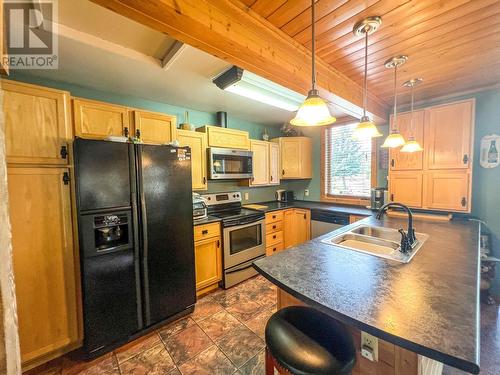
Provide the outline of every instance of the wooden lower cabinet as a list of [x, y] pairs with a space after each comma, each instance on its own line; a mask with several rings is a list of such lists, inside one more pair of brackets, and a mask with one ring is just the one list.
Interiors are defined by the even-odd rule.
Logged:
[[440, 210], [448, 210], [470, 212], [470, 203], [471, 177], [469, 171], [436, 171], [426, 173], [424, 177], [424, 208]]
[[[349, 326], [346, 327], [352, 336], [356, 349], [356, 364], [352, 371], [352, 375], [415, 375], [419, 374], [418, 355], [415, 353], [378, 338], [378, 362], [373, 362], [361, 356], [361, 332], [359, 329]], [[277, 308], [280, 309], [290, 306], [304, 306], [306, 304], [282, 290], [278, 288], [277, 304]]]
[[213, 223], [209, 224], [195, 226], [195, 259], [196, 287], [197, 295], [203, 294], [218, 287], [218, 283], [222, 280], [222, 260], [220, 228], [220, 223]]
[[284, 219], [283, 223], [284, 231], [284, 247], [287, 248], [303, 243], [310, 240], [310, 210], [304, 209], [299, 209], [295, 208], [293, 209], [288, 209], [284, 211]]
[[75, 348], [79, 343], [77, 304], [77, 274], [73, 246], [70, 185], [63, 182], [64, 173], [70, 173], [68, 168], [34, 168], [8, 167], [8, 178], [10, 217], [12, 229], [13, 262], [16, 290], [21, 356], [24, 368], [29, 368], [51, 359]]
[[397, 202], [405, 204], [411, 207], [422, 208], [423, 173], [419, 171], [407, 171], [403, 172], [392, 172], [389, 177], [389, 200], [393, 202]]

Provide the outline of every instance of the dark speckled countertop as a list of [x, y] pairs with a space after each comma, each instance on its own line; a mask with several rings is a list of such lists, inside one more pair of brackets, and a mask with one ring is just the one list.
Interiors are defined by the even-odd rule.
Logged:
[[301, 208], [315, 210], [338, 212], [349, 214], [358, 215], [364, 215], [369, 216], [373, 214], [372, 210], [364, 207], [358, 206], [348, 205], [332, 204], [324, 202], [306, 201], [299, 200], [295, 200], [290, 202], [283, 202], [273, 201], [254, 203], [258, 205], [266, 206], [266, 208], [261, 211], [268, 212], [290, 208]]
[[[414, 220], [415, 230], [430, 236], [409, 264], [404, 264], [322, 243], [320, 240], [329, 234], [255, 262], [256, 269], [273, 283], [304, 302], [325, 312], [344, 322], [392, 343], [417, 353], [471, 373], [479, 373], [479, 223], [463, 220], [441, 223]], [[335, 231], [340, 233], [363, 224], [396, 228], [407, 227], [407, 220], [384, 217], [382, 222], [370, 217]]]

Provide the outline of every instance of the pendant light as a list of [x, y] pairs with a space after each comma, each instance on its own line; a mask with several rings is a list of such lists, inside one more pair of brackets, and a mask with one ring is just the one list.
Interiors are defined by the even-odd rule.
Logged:
[[315, 54], [315, 0], [311, 0], [312, 26], [311, 24], [312, 31], [312, 88], [308, 93], [307, 97], [301, 105], [298, 110], [295, 117], [290, 122], [291, 124], [297, 126], [319, 126], [331, 124], [335, 122], [336, 118], [331, 115], [326, 102], [319, 96], [319, 92], [316, 88]]
[[402, 66], [408, 59], [408, 57], [404, 55], [399, 55], [401, 56], [396, 56], [390, 59], [385, 62], [385, 68], [394, 68], [394, 106], [393, 119], [391, 128], [389, 136], [385, 140], [381, 147], [388, 148], [396, 148], [401, 146], [406, 143], [403, 137], [399, 132], [397, 124], [397, 71], [398, 67]]
[[380, 27], [382, 20], [380, 16], [372, 16], [374, 17], [369, 17], [359, 22], [354, 26], [353, 31], [354, 35], [359, 36], [364, 35], [365, 39], [364, 71], [363, 105], [363, 115], [354, 131], [354, 137], [359, 139], [379, 137], [383, 135], [378, 130], [374, 122], [370, 120], [366, 113], [368, 92], [367, 87], [368, 41], [368, 36], [372, 34]]
[[414, 121], [413, 123], [414, 111], [414, 87], [422, 83], [423, 79], [421, 78], [415, 78], [407, 81], [402, 85], [411, 89], [411, 101], [410, 124], [410, 135], [407, 142], [405, 144], [401, 149], [401, 152], [405, 152], [409, 153], [416, 152], [420, 152], [424, 150], [415, 138]]

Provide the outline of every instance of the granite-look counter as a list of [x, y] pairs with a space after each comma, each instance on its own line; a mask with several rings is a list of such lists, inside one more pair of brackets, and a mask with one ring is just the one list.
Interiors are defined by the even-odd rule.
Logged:
[[343, 322], [401, 347], [471, 373], [479, 373], [479, 223], [463, 220], [442, 223], [414, 220], [415, 230], [430, 236], [409, 264], [404, 264], [322, 243], [321, 239], [335, 233], [341, 233], [362, 224], [407, 229], [407, 220], [385, 217], [380, 221], [370, 217], [298, 246], [257, 261], [253, 264], [259, 272], [280, 288], [309, 305], [333, 316]]
[[314, 210], [337, 212], [349, 214], [358, 215], [371, 216], [374, 211], [365, 207], [349, 205], [333, 204], [322, 202], [296, 200], [289, 202], [281, 202], [275, 201], [254, 203], [258, 205], [266, 206], [266, 208], [261, 209], [261, 211], [268, 212], [290, 208], [300, 208]]
[[209, 215], [208, 214], [207, 218], [195, 220], [193, 220], [193, 224], [194, 226], [216, 222], [220, 222], [221, 220], [222, 219]]

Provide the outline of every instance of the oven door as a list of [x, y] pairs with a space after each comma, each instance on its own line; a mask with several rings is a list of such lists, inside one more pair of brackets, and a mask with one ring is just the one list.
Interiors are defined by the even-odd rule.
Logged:
[[264, 230], [265, 220], [261, 218], [260, 220], [242, 225], [238, 225], [224, 228], [224, 240], [223, 244], [224, 252], [224, 270], [253, 259], [265, 254], [265, 241]]
[[209, 162], [209, 179], [247, 179], [253, 177], [252, 166], [252, 157], [253, 153], [252, 151], [238, 150], [219, 148], [211, 148], [208, 150], [209, 156], [208, 160]]

